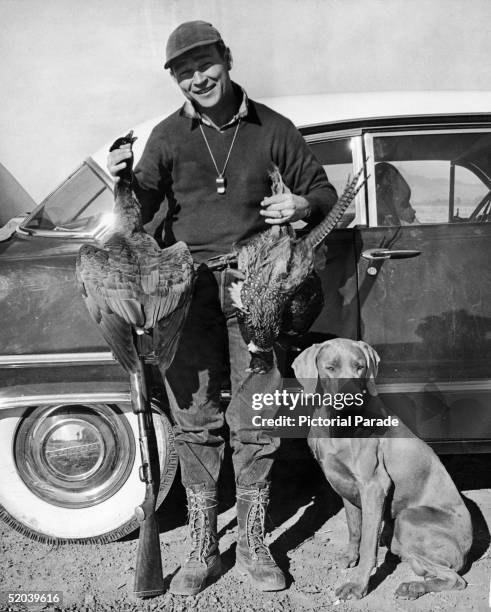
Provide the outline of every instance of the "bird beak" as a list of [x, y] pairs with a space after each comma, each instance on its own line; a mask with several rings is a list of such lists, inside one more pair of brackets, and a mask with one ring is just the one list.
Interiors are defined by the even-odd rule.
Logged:
[[130, 140], [132, 145], [137, 139], [137, 137], [133, 137], [133, 130], [131, 130], [125, 137], [125, 139]]

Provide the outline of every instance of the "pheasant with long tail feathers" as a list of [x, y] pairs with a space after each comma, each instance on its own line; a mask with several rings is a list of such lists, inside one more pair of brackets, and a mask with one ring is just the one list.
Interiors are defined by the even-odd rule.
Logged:
[[[304, 236], [298, 238], [291, 226], [275, 226], [254, 236], [238, 248], [238, 268], [244, 276], [244, 280], [240, 280], [231, 287], [230, 292], [238, 311], [238, 318], [242, 335], [248, 346], [251, 357], [249, 372], [266, 373], [274, 363], [273, 346], [281, 332], [305, 333], [320, 313], [323, 305], [322, 289], [319, 278], [314, 269], [315, 250], [334, 228], [364, 183], [360, 181], [361, 171], [352, 180], [348, 180], [343, 193], [324, 220]], [[286, 189], [276, 166], [271, 174], [273, 195]]]

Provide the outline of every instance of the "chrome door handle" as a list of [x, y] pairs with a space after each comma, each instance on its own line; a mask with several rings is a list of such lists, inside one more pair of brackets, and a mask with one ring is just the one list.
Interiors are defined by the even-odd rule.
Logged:
[[374, 249], [369, 249], [362, 252], [362, 257], [370, 261], [378, 260], [411, 258], [420, 255], [422, 251], [414, 250], [393, 250], [381, 248], [372, 248]]

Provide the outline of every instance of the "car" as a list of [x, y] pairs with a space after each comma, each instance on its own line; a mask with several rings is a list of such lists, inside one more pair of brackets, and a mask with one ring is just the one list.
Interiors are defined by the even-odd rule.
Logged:
[[[349, 175], [362, 171], [367, 181], [326, 242], [321, 275], [326, 305], [303, 343], [340, 336], [367, 341], [381, 356], [378, 392], [389, 408], [439, 452], [491, 452], [491, 419], [488, 407], [491, 397], [491, 266], [491, 92], [386, 92], [298, 96], [263, 100], [294, 121], [340, 193]], [[105, 168], [108, 145], [84, 161], [55, 191], [0, 236], [0, 305], [3, 323], [0, 333], [0, 516], [21, 533], [46, 542], [105, 542], [120, 538], [137, 527], [134, 511], [146, 491], [138, 475], [139, 461], [137, 424], [131, 409], [127, 376], [113, 357], [86, 310], [75, 282], [75, 258], [82, 243], [94, 241], [104, 228], [113, 203], [112, 182]], [[174, 478], [177, 462], [162, 382], [154, 371], [152, 407], [160, 457], [161, 484], [158, 502], [162, 503]], [[134, 128], [137, 159], [158, 117]], [[25, 213], [33, 202], [18, 197]], [[155, 219], [147, 228], [152, 232], [162, 219]]]

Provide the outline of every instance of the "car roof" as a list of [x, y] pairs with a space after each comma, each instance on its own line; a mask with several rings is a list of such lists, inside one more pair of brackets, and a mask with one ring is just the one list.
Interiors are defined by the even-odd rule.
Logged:
[[[290, 119], [299, 128], [329, 124], [342, 126], [346, 124], [378, 119], [417, 118], [436, 116], [472, 116], [482, 114], [491, 115], [491, 91], [387, 91], [383, 92], [364, 92], [321, 94], [311, 94], [263, 98], [257, 99]], [[138, 139], [134, 146], [135, 160], [141, 155], [145, 143], [153, 127], [176, 109], [173, 108], [162, 114], [132, 128]], [[112, 141], [91, 156], [101, 167], [105, 168], [107, 153]]]

